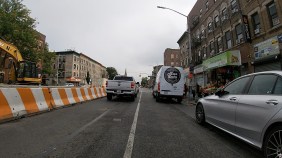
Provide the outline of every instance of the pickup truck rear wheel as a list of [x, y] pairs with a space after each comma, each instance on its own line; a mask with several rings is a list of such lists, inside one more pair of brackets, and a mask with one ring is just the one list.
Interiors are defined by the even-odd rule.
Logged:
[[107, 94], [107, 100], [112, 100], [112, 95], [111, 94]]
[[131, 101], [135, 101], [135, 95], [134, 95], [132, 96], [131, 97]]

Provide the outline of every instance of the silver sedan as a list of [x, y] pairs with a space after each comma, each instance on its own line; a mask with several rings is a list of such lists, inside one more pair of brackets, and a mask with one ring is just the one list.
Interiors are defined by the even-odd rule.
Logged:
[[196, 108], [196, 121], [200, 124], [205, 124], [206, 122], [235, 136], [258, 148], [262, 149], [265, 157], [278, 157], [282, 158], [282, 79], [282, 71], [265, 71], [267, 72], [254, 73], [237, 78], [228, 84], [222, 89], [218, 91], [213, 95], [199, 99]]

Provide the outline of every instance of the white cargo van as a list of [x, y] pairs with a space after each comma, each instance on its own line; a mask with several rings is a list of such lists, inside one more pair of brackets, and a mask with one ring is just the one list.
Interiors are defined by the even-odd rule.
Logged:
[[169, 99], [173, 98], [177, 99], [178, 104], [179, 103], [183, 102], [182, 101], [184, 90], [184, 83], [185, 85], [183, 69], [181, 67], [163, 66], [162, 66], [157, 74], [155, 84], [154, 82], [153, 95], [157, 102], [161, 100], [159, 99], [165, 98]]

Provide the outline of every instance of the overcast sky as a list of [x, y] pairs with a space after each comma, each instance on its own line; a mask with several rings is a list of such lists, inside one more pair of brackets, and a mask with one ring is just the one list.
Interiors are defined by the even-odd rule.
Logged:
[[120, 74], [124, 74], [126, 68], [127, 74], [135, 77], [138, 82], [142, 79], [139, 76], [145, 77], [153, 71], [152, 65], [163, 64], [163, 53], [166, 48], [179, 48], [177, 42], [186, 29], [186, 18], [169, 10], [158, 9], [157, 6], [164, 6], [178, 11], [187, 15], [197, 0], [82, 0], [78, 1], [62, 0], [23, 0], [23, 4], [31, 11], [31, 17], [36, 19], [38, 23], [36, 29], [40, 32], [46, 35], [46, 41], [49, 45], [49, 49], [55, 51], [64, 51], [70, 49], [86, 54], [106, 67], [115, 67]]

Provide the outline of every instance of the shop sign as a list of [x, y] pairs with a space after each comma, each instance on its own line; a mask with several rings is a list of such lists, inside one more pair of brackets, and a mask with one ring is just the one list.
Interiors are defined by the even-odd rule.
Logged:
[[200, 66], [196, 66], [194, 69], [194, 74], [202, 73], [204, 70], [204, 68], [201, 64]]
[[273, 37], [267, 40], [262, 42], [255, 45], [254, 46], [254, 54], [255, 60], [262, 59], [266, 57], [268, 57], [272, 55], [275, 55], [281, 53], [279, 52], [279, 48], [278, 37], [276, 36], [274, 37]]
[[240, 51], [238, 50], [234, 51], [228, 51], [213, 57], [208, 59], [204, 61], [203, 62], [204, 69], [207, 70], [211, 69], [225, 66], [229, 65], [233, 65], [237, 66], [241, 65], [241, 58]]

